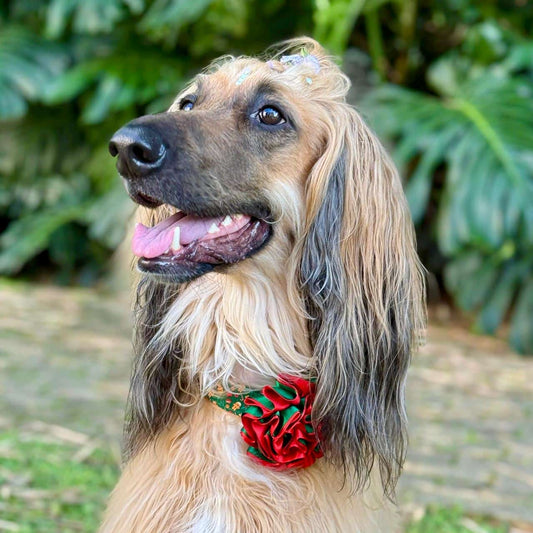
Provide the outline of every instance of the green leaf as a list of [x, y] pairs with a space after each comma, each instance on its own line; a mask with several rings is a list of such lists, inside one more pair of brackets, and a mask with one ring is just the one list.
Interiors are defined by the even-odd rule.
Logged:
[[85, 219], [89, 224], [89, 236], [94, 239], [104, 244], [111, 249], [115, 248], [123, 241], [127, 228], [127, 221], [132, 215], [135, 209], [135, 205], [125, 192], [121, 182], [116, 178], [116, 185], [100, 198], [87, 210]]
[[83, 121], [87, 124], [93, 124], [102, 122], [109, 112], [115, 101], [117, 101], [122, 90], [122, 85], [119, 79], [107, 76], [99, 84], [95, 93], [90, 100], [89, 104], [85, 108], [82, 115]]
[[[112, 112], [125, 110], [138, 104], [145, 104], [163, 96], [168, 99], [171, 93], [174, 97], [181, 85], [185, 65], [184, 60], [167, 55], [154, 48], [148, 47], [142, 50], [137, 49], [117, 50], [105, 57], [93, 58], [78, 64], [58, 78], [49, 87], [46, 93], [46, 101], [50, 104], [67, 102], [86, 93], [90, 96], [83, 100], [84, 106], [80, 119], [86, 124], [95, 124], [103, 122]], [[138, 68], [142, 64], [154, 65], [149, 69]]]
[[406, 188], [406, 194], [411, 211], [412, 216], [415, 223], [420, 222], [425, 213], [432, 185], [433, 173], [436, 167], [442, 161], [442, 153], [447, 151], [451, 143], [455, 140], [461, 129], [461, 126], [454, 128], [448, 128], [442, 135], [438, 136], [431, 142], [429, 147], [422, 155], [421, 159], [409, 181]]
[[364, 8], [365, 0], [315, 0], [314, 23], [315, 26], [313, 36], [327, 48], [332, 52], [338, 55], [342, 54], [346, 48], [351, 31], [356, 21]]
[[55, 0], [50, 3], [47, 12], [47, 17], [45, 31], [46, 36], [53, 39], [58, 38], [63, 32], [68, 22], [69, 17], [76, 7], [76, 2], [71, 0]]
[[432, 64], [428, 70], [427, 79], [431, 87], [436, 90], [439, 94], [450, 95], [456, 94], [461, 83], [462, 76], [458, 68], [458, 59], [454, 57], [447, 57], [445, 56]]
[[454, 295], [461, 308], [471, 311], [481, 304], [491, 292], [497, 279], [498, 274], [498, 270], [495, 265], [485, 260], [482, 255], [476, 252], [464, 252], [449, 261], [445, 269], [445, 279], [448, 286]]
[[0, 273], [7, 274], [13, 274], [19, 271], [26, 262], [46, 248], [53, 232], [68, 222], [82, 218], [85, 214], [90, 204], [85, 203], [78, 205], [70, 206], [62, 208], [57, 206], [49, 210], [36, 213], [12, 222], [0, 238]]
[[7, 120], [13, 120], [24, 116], [28, 107], [24, 98], [20, 93], [0, 80], [0, 119]]
[[95, 83], [101, 77], [101, 62], [97, 60], [79, 64], [75, 66], [55, 79], [53, 82], [49, 84], [44, 95], [44, 101], [48, 104], [54, 105], [56, 104], [70, 101]]
[[169, 45], [174, 45], [178, 38], [180, 30], [185, 26], [196, 21], [202, 16], [213, 1], [213, 0], [156, 0], [145, 14], [139, 24], [139, 29], [156, 41], [162, 41]]
[[72, 23], [73, 30], [77, 33], [81, 34], [85, 33], [92, 34], [112, 32], [117, 24], [125, 18], [129, 12], [139, 14], [144, 8], [144, 0], [52, 0], [49, 4], [46, 15], [45, 35], [55, 40], [64, 34], [69, 24]]
[[484, 138], [489, 145], [493, 153], [500, 161], [510, 179], [516, 184], [520, 184], [521, 179], [519, 171], [514, 162], [510, 149], [506, 146], [504, 141], [497, 131], [490, 122], [490, 119], [472, 102], [459, 98], [450, 101], [448, 105], [462, 113], [473, 123], [477, 130]]
[[28, 108], [28, 102], [40, 101], [47, 86], [66, 67], [66, 55], [60, 47], [43, 40], [23, 28], [15, 26], [6, 26], [0, 33], [0, 120], [20, 118], [25, 114]]
[[513, 47], [503, 63], [503, 64], [510, 72], [518, 71], [526, 69], [533, 73], [533, 41], [528, 40], [528, 41], [518, 44]]
[[524, 353], [533, 354], [533, 278], [530, 276], [519, 292], [519, 296], [511, 322], [510, 343], [518, 351]]
[[522, 269], [520, 264], [507, 263], [504, 267], [482, 308], [477, 320], [477, 328], [484, 333], [494, 333], [503, 320], [510, 307], [520, 283], [520, 276]]

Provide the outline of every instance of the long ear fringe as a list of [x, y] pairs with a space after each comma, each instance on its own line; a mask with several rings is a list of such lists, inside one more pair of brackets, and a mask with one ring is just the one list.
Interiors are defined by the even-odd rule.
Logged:
[[184, 392], [186, 388], [181, 370], [182, 364], [182, 350], [179, 346], [158, 338], [156, 334], [170, 306], [181, 289], [177, 286], [160, 283], [144, 277], [138, 283], [134, 312], [135, 327], [134, 332], [134, 360], [129, 393], [126, 420], [124, 430], [124, 461], [134, 456], [151, 438], [172, 421], [176, 413], [176, 404], [183, 403]]
[[365, 485], [377, 459], [385, 493], [392, 497], [404, 460], [406, 448], [404, 397], [404, 383], [411, 352], [417, 344], [425, 323], [423, 278], [420, 264], [416, 254], [412, 224], [397, 172], [380, 144], [355, 111], [347, 106], [336, 105], [326, 150], [309, 177], [307, 212], [311, 214], [306, 235], [302, 242], [300, 281], [310, 319], [309, 326], [318, 378], [316, 401], [313, 416], [321, 434], [326, 457], [344, 469], [345, 477], [352, 478], [355, 490]]

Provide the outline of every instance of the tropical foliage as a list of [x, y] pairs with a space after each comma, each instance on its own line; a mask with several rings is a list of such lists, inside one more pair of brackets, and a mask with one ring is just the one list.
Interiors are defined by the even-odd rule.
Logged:
[[[0, 225], [0, 274], [48, 277], [67, 283], [91, 283], [102, 273], [123, 234], [130, 207], [105, 146], [115, 128], [138, 114], [163, 111], [188, 77], [221, 53], [255, 53], [278, 40], [305, 33], [314, 35], [338, 56], [356, 47], [371, 66], [365, 76], [375, 87], [356, 102], [390, 144], [406, 179], [406, 190], [417, 227], [422, 257], [442, 289], [450, 293], [458, 307], [474, 314], [477, 329], [492, 333], [509, 317], [511, 344], [521, 351], [533, 352], [533, 138], [533, 108], [533, 5], [522, 0], [446, 0], [438, 3], [425, 0], [138, 0], [9, 0], [0, 6]], [[355, 80], [360, 92], [365, 88]]]
[[491, 18], [472, 24], [459, 45], [429, 65], [425, 73], [427, 88], [425, 93], [394, 85], [383, 84], [369, 95], [365, 103], [377, 130], [395, 141], [395, 158], [409, 177], [406, 190], [412, 213], [423, 241], [436, 245], [445, 260], [444, 265], [429, 263], [430, 269], [443, 271], [445, 285], [461, 309], [475, 312], [477, 330], [493, 334], [506, 317], [510, 316], [510, 342], [519, 351], [533, 351], [533, 41], [528, 41], [517, 28], [504, 28]]

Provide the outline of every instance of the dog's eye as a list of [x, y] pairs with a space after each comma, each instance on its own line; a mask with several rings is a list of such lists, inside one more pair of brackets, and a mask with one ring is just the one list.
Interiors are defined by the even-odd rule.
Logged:
[[284, 123], [285, 119], [279, 110], [274, 107], [270, 106], [266, 106], [258, 111], [257, 116], [260, 121], [264, 124], [269, 125], [276, 125]]
[[182, 110], [186, 111], [190, 111], [194, 108], [195, 99], [191, 97], [185, 97], [180, 101], [179, 105], [179, 109]]

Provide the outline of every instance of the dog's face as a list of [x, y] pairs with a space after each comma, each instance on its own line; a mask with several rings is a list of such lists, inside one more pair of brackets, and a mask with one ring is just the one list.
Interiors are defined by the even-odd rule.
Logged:
[[[310, 128], [306, 117], [312, 114], [312, 105], [297, 85], [293, 86], [284, 79], [285, 69], [281, 63], [276, 64], [247, 59], [222, 64], [215, 72], [198, 76], [188, 88], [180, 94], [167, 112], [142, 117], [131, 122], [115, 134], [110, 143], [111, 155], [118, 155], [117, 166], [132, 199], [145, 207], [154, 209], [151, 229], [139, 224], [134, 237], [133, 248], [140, 270], [164, 280], [178, 283], [190, 280], [212, 270], [240, 262], [259, 251], [278, 231], [292, 234], [300, 219], [305, 179], [318, 154], [320, 128]], [[304, 68], [302, 72], [312, 84], [311, 74]]]

